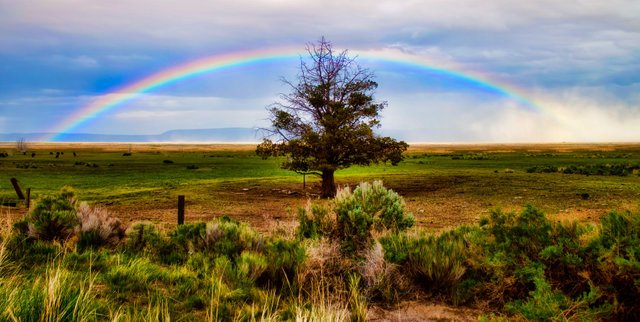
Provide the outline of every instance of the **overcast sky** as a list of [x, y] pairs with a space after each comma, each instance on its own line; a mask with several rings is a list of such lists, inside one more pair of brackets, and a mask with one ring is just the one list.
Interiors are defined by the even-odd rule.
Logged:
[[[442, 67], [457, 66], [460, 72], [473, 71], [514, 88], [541, 109], [531, 109], [501, 92], [483, 88], [457, 77], [444, 77], [406, 64], [361, 59], [361, 63], [375, 72], [379, 87], [375, 98], [389, 102], [382, 119], [382, 132], [413, 142], [622, 141], [640, 140], [640, 0], [516, 1], [509, 0], [341, 1], [267, 0], [262, 1], [162, 0], [0, 0], [0, 132], [46, 132], [94, 99], [161, 70], [202, 57], [239, 51], [284, 46], [298, 46], [302, 53], [306, 44], [324, 36], [337, 47], [358, 51], [398, 51]], [[73, 129], [78, 132], [116, 134], [157, 134], [168, 130], [231, 127], [265, 127], [266, 107], [277, 100], [279, 93], [289, 91], [278, 78], [294, 79], [299, 61], [293, 59], [229, 69], [178, 82], [149, 92]]]

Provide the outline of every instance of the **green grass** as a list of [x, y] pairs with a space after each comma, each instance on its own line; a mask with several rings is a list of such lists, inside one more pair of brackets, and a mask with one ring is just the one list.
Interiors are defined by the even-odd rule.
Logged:
[[[416, 214], [418, 225], [427, 225], [440, 213], [450, 217], [456, 215], [456, 207], [463, 205], [469, 209], [460, 213], [461, 218], [497, 207], [515, 209], [529, 203], [535, 204], [550, 214], [579, 209], [591, 209], [601, 214], [611, 209], [626, 209], [640, 204], [640, 177], [637, 172], [625, 177], [551, 173], [527, 173], [527, 168], [547, 166], [561, 167], [635, 163], [640, 162], [640, 146], [621, 146], [610, 151], [588, 151], [586, 146], [576, 152], [560, 152], [535, 146], [504, 150], [500, 152], [453, 148], [453, 152], [436, 152], [423, 148], [407, 152], [405, 161], [396, 166], [386, 164], [367, 167], [353, 167], [336, 172], [336, 183], [354, 185], [363, 181], [383, 180], [385, 185], [406, 197], [408, 208]], [[105, 206], [146, 208], [151, 203], [157, 208], [168, 209], [175, 207], [175, 195], [188, 194], [191, 207], [214, 210], [223, 207], [240, 207], [228, 192], [242, 192], [244, 188], [259, 188], [261, 197], [277, 200], [281, 196], [273, 193], [272, 189], [301, 190], [302, 176], [280, 168], [281, 159], [261, 160], [252, 150], [214, 150], [207, 152], [179, 151], [160, 152], [149, 149], [126, 156], [119, 152], [106, 152], [84, 148], [75, 158], [68, 146], [64, 154], [57, 158], [46, 150], [39, 150], [34, 158], [16, 152], [10, 148], [4, 149], [12, 155], [0, 159], [0, 201], [16, 201], [16, 196], [9, 182], [10, 177], [17, 177], [23, 188], [31, 187], [34, 199], [57, 191], [64, 186], [71, 186], [77, 190], [80, 199]], [[319, 177], [307, 176], [307, 185], [314, 193], [319, 191]], [[281, 206], [280, 213], [285, 212], [285, 207], [296, 207], [307, 198], [301, 197], [299, 202]], [[433, 217], [421, 218], [417, 210], [422, 208]], [[27, 170], [16, 166], [30, 164]]]
[[[284, 236], [280, 233], [263, 234], [240, 222], [224, 217], [205, 223], [190, 223], [168, 231], [157, 231], [152, 224], [136, 225], [118, 243], [80, 249], [77, 228], [74, 234], [51, 240], [28, 229], [37, 221], [53, 221], [32, 215], [50, 203], [76, 205], [72, 194], [64, 190], [56, 195], [42, 199], [24, 220], [0, 225], [0, 321], [248, 321], [365, 321], [370, 315], [372, 306], [391, 306], [421, 299], [482, 308], [485, 312], [509, 319], [534, 320], [634, 320], [640, 309], [637, 299], [640, 294], [640, 211], [610, 212], [596, 223], [558, 222], [549, 218], [538, 208], [528, 205], [520, 212], [494, 210], [477, 223], [433, 234], [420, 229], [391, 229], [373, 234], [360, 234], [368, 246], [353, 250], [358, 256], [343, 251], [339, 244], [348, 238], [338, 234], [345, 222], [327, 222], [327, 236]], [[376, 204], [377, 198], [396, 197], [394, 192], [376, 193], [363, 184], [352, 193], [360, 202], [347, 203], [349, 191], [340, 191], [328, 210], [333, 218], [338, 211], [354, 213]], [[399, 210], [403, 218], [408, 214], [394, 203], [385, 203], [377, 216]]]

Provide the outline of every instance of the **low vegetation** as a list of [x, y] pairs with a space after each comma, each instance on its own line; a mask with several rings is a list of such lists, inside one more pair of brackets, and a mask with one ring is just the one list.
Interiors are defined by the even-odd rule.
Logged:
[[561, 167], [552, 165], [538, 166], [527, 168], [527, 173], [551, 173], [574, 174], [589, 175], [612, 176], [617, 176], [640, 175], [640, 164], [622, 163], [617, 164], [609, 164], [587, 165], [579, 165], [581, 166], [572, 165]]
[[485, 319], [568, 320], [638, 320], [640, 311], [640, 212], [610, 212], [597, 223], [559, 222], [549, 220], [542, 211], [530, 205], [517, 212], [494, 210], [475, 225], [462, 226], [435, 234], [412, 228], [415, 218], [404, 209], [404, 199], [378, 182], [340, 191], [332, 203], [310, 204], [299, 211], [299, 224], [295, 234], [279, 231], [269, 235], [259, 233], [242, 223], [223, 216], [206, 223], [183, 224], [172, 231], [163, 231], [151, 223], [135, 223], [127, 228], [107, 211], [77, 201], [73, 190], [66, 188], [54, 195], [41, 198], [27, 216], [0, 231], [0, 320], [19, 321], [167, 321], [171, 320], [200, 321], [289, 321], [365, 321], [369, 305], [392, 306], [407, 299], [426, 298], [456, 306], [480, 307], [486, 314]]

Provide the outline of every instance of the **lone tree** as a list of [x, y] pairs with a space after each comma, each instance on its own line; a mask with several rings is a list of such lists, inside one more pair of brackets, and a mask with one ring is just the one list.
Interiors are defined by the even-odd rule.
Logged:
[[354, 58], [349, 57], [347, 51], [335, 52], [330, 42], [323, 37], [316, 43], [307, 44], [306, 49], [309, 55], [310, 61], [301, 60], [296, 84], [283, 78], [283, 82], [291, 87], [291, 94], [281, 94], [281, 101], [271, 105], [269, 110], [270, 114], [271, 128], [267, 130], [270, 135], [258, 146], [256, 152], [264, 159], [273, 156], [287, 156], [286, 160], [281, 167], [303, 174], [314, 174], [322, 177], [322, 198], [330, 198], [336, 195], [334, 176], [335, 171], [354, 165], [369, 165], [373, 163], [390, 161], [394, 165], [403, 160], [403, 153], [409, 146], [404, 142], [388, 137], [382, 137], [374, 133], [372, 129], [380, 126], [379, 115], [388, 103], [374, 100], [373, 94], [378, 84], [373, 80], [374, 75], [371, 71], [358, 65]]

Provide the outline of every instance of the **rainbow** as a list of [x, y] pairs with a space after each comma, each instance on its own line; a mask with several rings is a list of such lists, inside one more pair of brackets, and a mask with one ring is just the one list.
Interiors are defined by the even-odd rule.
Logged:
[[[80, 108], [56, 125], [48, 132], [52, 134], [44, 138], [44, 141], [61, 141], [65, 133], [69, 133], [112, 109], [138, 97], [143, 94], [172, 83], [177, 82], [203, 74], [241, 66], [300, 57], [301, 53], [299, 48], [285, 47], [278, 47], [227, 53], [202, 58], [165, 69], [106, 94], [98, 97], [90, 103]], [[516, 102], [521, 106], [533, 111], [542, 112], [542, 108], [526, 97], [521, 89], [477, 71], [470, 71], [465, 68], [452, 64], [431, 62], [421, 57], [393, 50], [378, 50], [374, 51], [350, 51], [350, 53], [362, 58], [376, 62], [390, 62], [403, 64], [410, 67], [424, 70], [467, 82], [476, 86], [495, 92]]]

